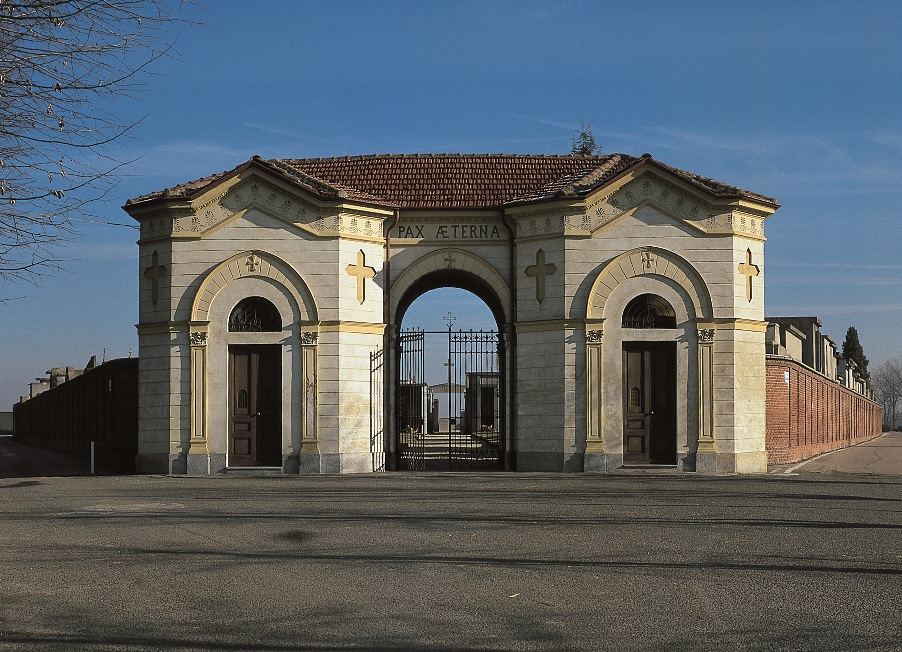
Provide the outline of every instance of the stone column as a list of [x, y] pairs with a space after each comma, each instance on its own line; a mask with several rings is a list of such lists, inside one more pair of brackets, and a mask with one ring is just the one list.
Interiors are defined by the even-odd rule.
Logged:
[[301, 342], [302, 356], [301, 371], [303, 375], [303, 389], [302, 408], [303, 412], [302, 433], [302, 438], [299, 456], [299, 473], [320, 474], [320, 453], [317, 430], [317, 351], [318, 333], [310, 331], [301, 332]]
[[399, 327], [395, 325], [387, 325], [383, 339], [384, 357], [383, 393], [384, 397], [383, 408], [383, 428], [385, 440], [385, 468], [389, 471], [398, 471], [397, 444], [396, 384], [399, 372]]
[[603, 332], [601, 324], [586, 325], [586, 339], [586, 447], [584, 459], [584, 472], [605, 470], [603, 439], [603, 420], [602, 389], [603, 385], [602, 362], [602, 340]]
[[715, 329], [711, 328], [698, 329], [698, 439], [696, 455], [696, 471], [708, 473], [713, 473], [716, 469], [714, 434], [713, 370]]
[[191, 408], [190, 418], [191, 430], [186, 465], [188, 474], [207, 474], [211, 473], [209, 449], [207, 443], [207, 323], [200, 325], [192, 325], [189, 332], [190, 352]]
[[511, 334], [514, 328], [512, 324], [507, 324], [500, 336], [501, 353], [503, 357], [503, 367], [505, 371], [503, 382], [505, 394], [499, 397], [504, 415], [504, 433], [503, 431], [505, 457], [503, 461], [504, 469], [510, 471], [516, 470], [516, 445], [515, 428], [516, 414], [514, 376], [512, 363], [516, 354], [513, 350]]

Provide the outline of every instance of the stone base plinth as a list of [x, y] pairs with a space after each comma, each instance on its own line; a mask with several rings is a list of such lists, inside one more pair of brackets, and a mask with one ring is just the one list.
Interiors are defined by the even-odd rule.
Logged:
[[186, 468], [185, 473], [189, 475], [205, 475], [211, 473], [211, 461], [209, 453], [190, 453], [186, 455]]
[[302, 474], [317, 474], [321, 473], [321, 462], [319, 454], [311, 454], [301, 453], [298, 457], [298, 469], [297, 473]]

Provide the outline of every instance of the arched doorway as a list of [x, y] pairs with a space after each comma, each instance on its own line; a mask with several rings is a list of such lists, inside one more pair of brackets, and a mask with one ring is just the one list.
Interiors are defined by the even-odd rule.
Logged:
[[189, 470], [196, 467], [211, 472], [238, 467], [282, 467], [283, 472], [297, 473], [300, 464], [318, 465], [315, 392], [315, 385], [298, 381], [316, 375], [317, 310], [306, 284], [288, 264], [270, 253], [257, 250], [235, 255], [209, 270], [194, 296], [191, 310], [190, 341], [190, 413], [191, 435], [186, 463]]
[[676, 329], [676, 312], [667, 300], [655, 294], [640, 294], [630, 301], [624, 309], [621, 322], [624, 333], [622, 365], [623, 419], [623, 460], [625, 465], [642, 465], [649, 464], [676, 465], [676, 343], [672, 341], [631, 341], [630, 332], [637, 330]]
[[[228, 345], [229, 431], [228, 460], [230, 467], [281, 466], [281, 348], [279, 344], [243, 344]], [[275, 305], [264, 297], [252, 296], [239, 301], [229, 314], [228, 333], [277, 333], [282, 331], [281, 315]]]
[[500, 303], [489, 286], [475, 275], [453, 270], [429, 273], [410, 286], [399, 303], [395, 323], [399, 325], [394, 350], [395, 467], [399, 470], [498, 470], [504, 468], [506, 444], [506, 357], [503, 314]]

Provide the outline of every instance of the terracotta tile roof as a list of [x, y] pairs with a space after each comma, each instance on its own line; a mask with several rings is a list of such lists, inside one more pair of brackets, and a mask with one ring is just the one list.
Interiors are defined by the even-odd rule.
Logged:
[[621, 155], [604, 156], [413, 154], [409, 155], [379, 155], [308, 159], [285, 159], [280, 162], [297, 170], [348, 191], [351, 198], [358, 192], [382, 198], [391, 204], [407, 208], [442, 208], [446, 207], [479, 208], [493, 207], [520, 199], [533, 199], [550, 195]]
[[254, 165], [260, 166], [322, 198], [345, 199], [399, 208], [488, 208], [549, 198], [584, 195], [613, 179], [628, 169], [643, 163], [653, 164], [680, 176], [689, 182], [719, 196], [742, 196], [773, 204], [776, 200], [669, 166], [654, 160], [648, 153], [639, 158], [623, 154], [592, 156], [571, 155], [437, 154], [389, 154], [303, 159], [264, 159], [256, 157], [231, 170], [130, 200], [128, 204], [158, 199], [190, 197], [217, 183]]

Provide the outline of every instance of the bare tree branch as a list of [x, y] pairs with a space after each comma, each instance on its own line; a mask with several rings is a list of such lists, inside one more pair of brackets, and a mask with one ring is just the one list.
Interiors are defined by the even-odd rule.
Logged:
[[56, 248], [76, 235], [75, 221], [98, 221], [92, 207], [116, 185], [121, 167], [127, 162], [118, 159], [111, 147], [139, 123], [123, 121], [110, 106], [114, 100], [137, 97], [144, 89], [153, 66], [160, 58], [173, 56], [168, 27], [175, 22], [186, 22], [168, 0], [0, 0], [0, 298], [5, 287], [20, 281], [36, 283], [42, 274], [59, 266]]
[[887, 429], [895, 429], [898, 404], [902, 401], [902, 356], [887, 361], [876, 368], [872, 373], [871, 381], [875, 391], [875, 399], [882, 404], [884, 409], [884, 424]]

